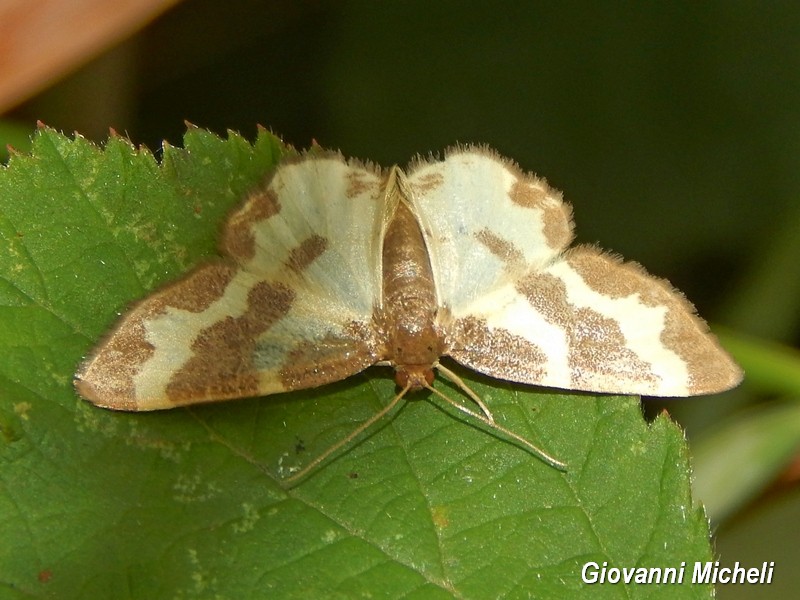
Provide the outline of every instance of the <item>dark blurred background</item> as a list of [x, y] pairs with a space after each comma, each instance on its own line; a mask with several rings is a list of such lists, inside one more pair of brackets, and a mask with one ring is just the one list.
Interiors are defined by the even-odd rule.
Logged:
[[[36, 121], [103, 142], [110, 127], [157, 151], [163, 139], [180, 146], [186, 120], [224, 135], [231, 128], [252, 139], [260, 123], [300, 148], [312, 141], [385, 164], [405, 163], [416, 153], [436, 152], [455, 142], [484, 142], [548, 179], [574, 205], [578, 242], [597, 243], [643, 264], [684, 291], [705, 318], [737, 331], [797, 347], [800, 328], [800, 202], [800, 4], [728, 2], [613, 3], [603, 2], [330, 1], [184, 0], [130, 36], [125, 33], [54, 77], [64, 77], [23, 103], [7, 107], [3, 120], [32, 132]], [[716, 549], [726, 562], [776, 560], [776, 577], [797, 587], [800, 577], [788, 572], [800, 556], [794, 540], [800, 520], [800, 494], [789, 464], [746, 507], [719, 524]], [[648, 413], [667, 407], [694, 437], [738, 409], [773, 397], [746, 385], [738, 391], [714, 397], [653, 404]], [[778, 597], [779, 585], [768, 588], [721, 586], [719, 598]]]

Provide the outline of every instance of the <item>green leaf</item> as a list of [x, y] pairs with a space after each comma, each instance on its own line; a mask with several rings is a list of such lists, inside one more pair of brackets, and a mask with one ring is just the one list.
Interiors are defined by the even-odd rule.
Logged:
[[755, 407], [729, 418], [719, 426], [705, 433], [692, 444], [695, 456], [695, 489], [697, 496], [702, 499], [712, 520], [717, 523], [721, 522], [762, 492], [778, 473], [790, 463], [800, 449], [800, 403], [795, 401], [790, 403], [777, 403]]
[[[711, 597], [710, 585], [584, 585], [580, 571], [588, 560], [617, 567], [674, 567], [712, 559], [704, 511], [691, 499], [686, 449], [681, 431], [664, 416], [646, 425], [635, 398], [560, 394], [508, 384], [459, 370], [492, 409], [498, 421], [570, 465], [566, 473], [552, 469], [522, 449], [428, 396], [414, 397], [290, 491], [279, 480], [347, 434], [388, 402], [396, 391], [388, 372], [379, 368], [322, 389], [149, 414], [116, 413], [94, 407], [76, 396], [70, 380], [80, 361], [128, 304], [214, 252], [216, 235], [225, 213], [262, 178], [284, 150], [275, 138], [261, 130], [253, 146], [234, 133], [225, 140], [191, 127], [181, 149], [165, 146], [161, 162], [118, 137], [111, 138], [103, 148], [44, 129], [36, 133], [31, 156], [15, 155], [0, 175], [0, 235], [6, 251], [0, 258], [0, 594], [3, 598], [269, 598], [356, 597], [418, 598]], [[438, 381], [437, 386], [463, 401], [457, 391]]]
[[800, 398], [800, 350], [778, 342], [740, 333], [721, 327], [716, 327], [715, 332], [723, 345], [746, 372], [746, 386], [757, 390], [764, 395], [783, 394]]
[[744, 409], [702, 432], [692, 439], [695, 470], [694, 488], [698, 498], [702, 499], [712, 521], [718, 524], [729, 518], [764, 491], [778, 473], [789, 464], [800, 448], [800, 358], [800, 351], [777, 342], [743, 334], [723, 328], [714, 328], [721, 342], [746, 372], [745, 387], [767, 396], [784, 395], [781, 402], [762, 403]]

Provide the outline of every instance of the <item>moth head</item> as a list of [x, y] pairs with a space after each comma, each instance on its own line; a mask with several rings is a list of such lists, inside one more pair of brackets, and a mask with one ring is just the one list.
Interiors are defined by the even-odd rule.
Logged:
[[395, 369], [395, 379], [396, 383], [400, 388], [412, 390], [428, 389], [432, 386], [434, 379], [434, 373], [431, 365], [398, 365]]

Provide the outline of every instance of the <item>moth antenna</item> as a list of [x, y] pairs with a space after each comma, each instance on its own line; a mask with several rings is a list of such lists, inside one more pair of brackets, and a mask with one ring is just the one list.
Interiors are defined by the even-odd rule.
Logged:
[[453, 400], [429, 384], [426, 388], [462, 412], [479, 420], [488, 426], [523, 444], [531, 453], [550, 466], [558, 470], [563, 471], [567, 471], [567, 465], [551, 456], [524, 438], [485, 416], [482, 414], [475, 412]]
[[331, 455], [342, 447], [348, 444], [364, 431], [387, 415], [394, 408], [410, 389], [410, 385], [406, 385], [386, 406], [360, 425], [349, 434], [326, 449], [298, 472], [293, 475], [282, 480], [282, 482], [287, 489], [291, 489]]
[[494, 424], [495, 420], [489, 408], [473, 390], [467, 386], [466, 382], [455, 373], [442, 365], [438, 361], [432, 366], [438, 371], [447, 379], [457, 386], [479, 406], [486, 417]]

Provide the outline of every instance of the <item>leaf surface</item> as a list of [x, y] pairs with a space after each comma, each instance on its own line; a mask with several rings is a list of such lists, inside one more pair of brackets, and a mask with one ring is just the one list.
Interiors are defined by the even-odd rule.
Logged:
[[[290, 491], [280, 480], [348, 433], [387, 403], [395, 392], [389, 371], [380, 368], [317, 390], [148, 414], [117, 413], [93, 407], [75, 395], [71, 378], [81, 360], [127, 305], [215, 252], [216, 236], [225, 214], [263, 178], [285, 149], [268, 132], [260, 131], [253, 145], [234, 133], [225, 139], [191, 127], [181, 148], [165, 147], [160, 161], [114, 136], [102, 148], [43, 128], [36, 133], [31, 155], [14, 155], [0, 177], [0, 315], [0, 598], [241, 598], [245, 597], [536, 598], [709, 598], [711, 586], [583, 584], [580, 569], [589, 561], [616, 567], [679, 567], [711, 559], [707, 521], [691, 497], [685, 442], [679, 429], [664, 416], [646, 425], [635, 398], [566, 394], [512, 385], [459, 370], [492, 409], [498, 421], [569, 464], [566, 474], [552, 469], [518, 447], [428, 396], [415, 396]], [[439, 380], [436, 385], [461, 401], [458, 392]]]

